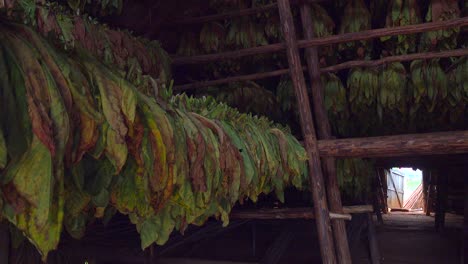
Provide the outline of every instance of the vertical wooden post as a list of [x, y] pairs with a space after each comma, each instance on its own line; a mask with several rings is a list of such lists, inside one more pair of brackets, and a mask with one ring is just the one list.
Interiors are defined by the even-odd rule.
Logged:
[[434, 178], [432, 177], [432, 173], [429, 169], [429, 171], [427, 171], [428, 181], [427, 193], [425, 202], [426, 204], [426, 216], [430, 216], [431, 212], [433, 208], [432, 204], [433, 194], [433, 184]]
[[[306, 58], [312, 91], [312, 102], [317, 129], [318, 139], [330, 139], [332, 135], [327, 113], [324, 104], [324, 89], [321, 81], [320, 74], [318, 54], [316, 46], [305, 50]], [[337, 179], [335, 158], [322, 158], [322, 167], [325, 175], [326, 189], [330, 210], [338, 213], [342, 213], [342, 203]], [[346, 228], [344, 220], [333, 220], [332, 223], [338, 262], [344, 264], [352, 263], [346, 232]], [[300, 11], [304, 34], [305, 39], [309, 40], [315, 38], [315, 33], [313, 27], [311, 10], [309, 4], [304, 4], [300, 6]]]
[[444, 228], [445, 224], [445, 217], [447, 198], [447, 193], [448, 175], [442, 175], [439, 170], [438, 172], [437, 170], [437, 201], [435, 222], [435, 226], [436, 230], [441, 230]]
[[380, 264], [381, 260], [380, 252], [375, 228], [373, 221], [372, 213], [368, 213], [367, 215], [368, 227], [368, 232], [369, 248], [371, 259], [372, 264]]
[[306, 86], [302, 70], [302, 66], [297, 45], [297, 40], [289, 0], [278, 0], [278, 6], [283, 34], [287, 48], [287, 55], [291, 77], [296, 95], [302, 132], [304, 136], [305, 147], [308, 154], [309, 174], [316, 218], [316, 222], [322, 258], [323, 263], [336, 263], [335, 251], [327, 204], [322, 170], [320, 164], [320, 160], [318, 155], [317, 142], [313, 120]]
[[428, 176], [427, 169], [423, 169], [422, 172], [422, 179], [423, 187], [422, 191], [423, 197], [423, 212], [427, 214], [427, 202], [428, 192], [429, 180]]
[[0, 220], [0, 263], [9, 263], [10, 240], [10, 234], [9, 229], [7, 224], [3, 223]]

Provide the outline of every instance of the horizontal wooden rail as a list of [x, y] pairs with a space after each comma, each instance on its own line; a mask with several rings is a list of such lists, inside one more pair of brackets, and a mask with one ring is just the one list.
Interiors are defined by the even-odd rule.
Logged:
[[247, 75], [235, 76], [222, 79], [215, 80], [209, 81], [198, 82], [187, 84], [174, 86], [174, 90], [178, 92], [194, 89], [205, 87], [214, 86], [223, 84], [236, 82], [243, 81], [249, 81], [268, 78], [282, 75], [289, 74], [289, 69], [279, 69], [281, 70], [270, 71], [272, 72], [259, 73]]
[[320, 157], [389, 157], [408, 156], [427, 155], [450, 154], [459, 154], [468, 153], [468, 130], [466, 131], [440, 132], [433, 133], [413, 134], [390, 136], [346, 139], [318, 140], [318, 146]]
[[[449, 28], [465, 26], [468, 26], [468, 17], [464, 17], [445, 21], [432, 22], [406, 26], [368, 30], [359, 32], [349, 33], [336, 35], [308, 40], [302, 40], [298, 41], [298, 46], [301, 48], [329, 45], [360, 40], [366, 40], [379, 37], [401, 35], [412, 34]], [[268, 45], [220, 53], [193, 56], [189, 57], [173, 57], [172, 65], [183, 65], [205, 63], [228, 59], [232, 59], [261, 54], [284, 51], [286, 47], [284, 43], [277, 43]]]
[[[264, 220], [277, 219], [315, 219], [313, 208], [305, 207], [299, 208], [273, 208], [269, 209], [247, 210], [236, 210], [230, 213], [230, 218], [235, 219], [260, 219]], [[368, 213], [373, 212], [373, 208], [372, 205], [360, 205], [356, 206], [343, 206], [343, 214], [330, 213], [330, 219], [338, 219], [351, 220], [351, 214]]]
[[[210, 15], [199, 17], [191, 17], [185, 18], [175, 19], [165, 24], [165, 26], [183, 25], [188, 25], [204, 23], [214, 21], [233, 18], [238, 17], [247, 16], [269, 11], [274, 11], [278, 10], [277, 3], [275, 3], [257, 7], [243, 9], [236, 11], [228, 12], [220, 14]], [[292, 4], [313, 3], [321, 2], [325, 0], [297, 0], [292, 2]]]
[[[334, 72], [345, 69], [356, 67], [374, 67], [394, 62], [410, 61], [420, 59], [427, 59], [438, 58], [453, 57], [468, 56], [468, 48], [463, 49], [460, 49], [437, 52], [432, 52], [409, 54], [405, 55], [391, 56], [376, 60], [362, 60], [350, 61], [320, 69], [321, 73]], [[188, 84], [174, 86], [174, 91], [183, 91], [205, 87], [212, 86], [241, 81], [249, 81], [268, 78], [278, 76], [289, 74], [289, 69], [274, 70], [276, 71], [246, 75], [235, 76], [216, 80], [199, 82]], [[302, 70], [306, 70], [305, 65]]]
[[340, 70], [352, 68], [357, 67], [374, 67], [394, 62], [398, 62], [437, 58], [455, 57], [468, 56], [468, 48], [463, 49], [459, 49], [437, 52], [430, 52], [409, 54], [403, 55], [391, 56], [376, 60], [362, 60], [350, 61], [339, 64], [332, 66], [326, 67], [321, 69], [321, 73], [328, 72], [335, 72]]

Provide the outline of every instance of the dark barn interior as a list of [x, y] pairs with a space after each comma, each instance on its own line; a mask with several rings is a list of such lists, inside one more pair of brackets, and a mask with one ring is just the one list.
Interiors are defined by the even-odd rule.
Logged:
[[[40, 263], [65, 264], [197, 263], [201, 264], [360, 263], [468, 263], [468, 0], [171, 0], [0, 0], [0, 264]], [[422, 170], [422, 182], [412, 195], [402, 193], [393, 178], [393, 168], [409, 168]]]

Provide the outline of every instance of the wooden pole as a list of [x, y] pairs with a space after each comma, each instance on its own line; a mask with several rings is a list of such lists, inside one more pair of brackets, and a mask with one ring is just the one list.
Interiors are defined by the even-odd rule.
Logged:
[[[320, 76], [318, 52], [316, 47], [310, 47], [305, 50], [306, 60], [312, 91], [312, 99], [313, 111], [316, 123], [318, 139], [331, 139], [332, 135], [327, 113], [324, 104], [324, 88]], [[326, 189], [330, 210], [334, 212], [343, 212], [340, 192], [337, 179], [336, 166], [335, 158], [322, 158], [322, 167], [325, 175]], [[338, 263], [347, 264], [352, 262], [347, 238], [345, 221], [336, 220], [332, 222]], [[305, 40], [311, 40], [315, 38], [314, 26], [312, 23], [312, 16], [309, 4], [300, 5], [300, 11]]]
[[380, 252], [378, 244], [377, 235], [374, 224], [372, 214], [368, 212], [367, 216], [368, 228], [368, 232], [369, 248], [371, 259], [372, 264], [379, 264], [381, 263], [381, 259]]
[[426, 201], [426, 216], [430, 216], [432, 209], [433, 190], [433, 181], [432, 172], [430, 171], [428, 171], [428, 185]]
[[[289, 219], [308, 219], [312, 220], [316, 218], [312, 208], [304, 207], [306, 208], [282, 208], [270, 209], [248, 210], [239, 210], [231, 212], [230, 217], [232, 219], [252, 219], [265, 220], [282, 219], [280, 220]], [[342, 213], [329, 212], [330, 219], [336, 219], [351, 220], [352, 217], [351, 214], [364, 213], [372, 212], [372, 205], [364, 205], [360, 206], [356, 206], [344, 207]]]
[[[468, 26], [468, 17], [464, 17], [445, 21], [440, 21], [399, 27], [375, 29], [358, 32], [348, 33], [313, 39], [311, 40], [302, 40], [297, 42], [298, 48], [304, 48], [318, 46], [323, 46], [347, 42], [377, 38], [387, 36], [414, 34], [424, 32], [464, 26]], [[262, 46], [220, 53], [201, 55], [186, 57], [173, 57], [172, 61], [173, 65], [180, 65], [195, 64], [213, 62], [225, 59], [232, 59], [255, 55], [271, 53], [284, 51], [286, 48], [286, 43], [277, 43]]]
[[427, 169], [423, 169], [422, 172], [422, 178], [423, 190], [422, 188], [423, 196], [423, 212], [427, 214], [427, 192], [429, 184], [428, 179], [429, 181]]
[[[393, 62], [399, 62], [416, 60], [421, 59], [426, 59], [467, 56], [468, 54], [468, 48], [463, 49], [458, 49], [445, 51], [418, 53], [394, 56], [391, 56], [376, 60], [360, 60], [350, 61], [319, 69], [320, 73], [334, 72], [345, 69], [356, 67], [375, 67]], [[289, 73], [289, 69], [280, 69], [275, 71], [236, 76], [220, 79], [207, 81], [203, 81], [181, 85], [174, 86], [174, 90], [181, 91], [219, 85], [229, 83], [243, 81], [249, 81], [274, 77], [284, 75]], [[302, 67], [304, 71], [308, 67]]]
[[301, 127], [305, 142], [305, 148], [308, 154], [309, 174], [316, 218], [316, 222], [321, 253], [323, 263], [336, 263], [335, 249], [330, 222], [329, 213], [324, 186], [323, 174], [321, 169], [317, 146], [317, 142], [311, 109], [306, 86], [302, 70], [301, 62], [297, 45], [297, 40], [289, 0], [278, 0], [278, 8], [280, 16], [281, 25], [287, 49], [287, 55], [290, 73], [296, 96], [300, 118]]
[[361, 138], [326, 140], [318, 140], [319, 155], [322, 157], [385, 157], [408, 156], [425, 155], [448, 154], [457, 154], [468, 153], [468, 131], [453, 131], [451, 132], [442, 132], [418, 134], [413, 134], [390, 136]]
[[447, 194], [448, 176], [447, 174], [443, 174], [442, 175], [441, 170], [437, 170], [437, 207], [435, 219], [435, 226], [436, 230], [440, 231], [441, 229], [442, 231], [445, 226], [445, 217], [447, 202]]

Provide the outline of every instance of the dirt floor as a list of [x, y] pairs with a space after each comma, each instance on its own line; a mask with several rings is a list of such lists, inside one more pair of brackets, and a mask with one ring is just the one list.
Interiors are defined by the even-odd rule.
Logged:
[[[437, 264], [441, 263], [448, 264], [459, 264], [462, 251], [462, 235], [463, 217], [458, 215], [450, 214], [446, 214], [446, 225], [444, 229], [440, 231], [435, 231], [434, 226], [434, 216], [427, 216], [421, 213], [407, 212], [393, 212], [388, 214], [384, 215], [384, 225], [377, 226], [377, 233], [382, 259], [382, 263], [397, 264]], [[354, 263], [369, 263], [366, 248], [361, 248], [360, 252], [356, 254]]]
[[[281, 250], [281, 246], [271, 252], [267, 250], [284, 231], [284, 226], [291, 226], [287, 232], [292, 233], [289, 237], [285, 235], [290, 241], [282, 254], [274, 263], [285, 264], [293, 263], [300, 264], [320, 263], [320, 256], [318, 245], [315, 239], [315, 225], [309, 221], [296, 221], [292, 223], [282, 222], [257, 223], [255, 229], [256, 237], [253, 243], [251, 227], [237, 229], [212, 239], [198, 242], [187, 247], [183, 250], [184, 254], [179, 250], [172, 256], [180, 259], [174, 259], [162, 260], [161, 263], [192, 263], [186, 261], [191, 259], [193, 263], [214, 263], [228, 260], [237, 263], [270, 263], [264, 258], [273, 253]], [[377, 225], [376, 227], [380, 251], [383, 264], [460, 264], [463, 217], [447, 213], [445, 230], [435, 232], [434, 225], [434, 216], [427, 216], [421, 213], [413, 212], [394, 212], [384, 215], [384, 225]], [[353, 248], [353, 263], [360, 264], [370, 263], [368, 245], [364, 235], [359, 242]], [[210, 259], [210, 262], [193, 262], [195, 259]]]

